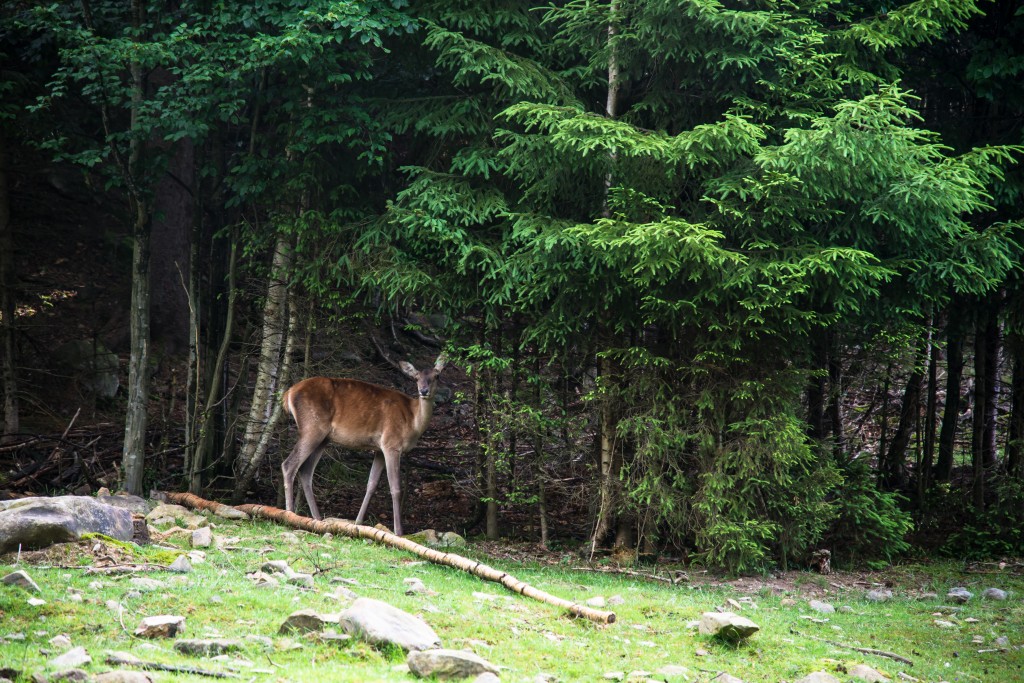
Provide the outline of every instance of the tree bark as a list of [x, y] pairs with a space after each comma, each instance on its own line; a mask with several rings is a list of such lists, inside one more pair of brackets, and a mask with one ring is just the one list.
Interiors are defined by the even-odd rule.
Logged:
[[1001, 346], [1001, 338], [999, 320], [999, 303], [994, 303], [988, 314], [984, 333], [985, 351], [985, 363], [984, 367], [986, 392], [981, 452], [983, 465], [988, 470], [994, 469], [997, 463], [997, 417], [999, 386], [999, 378], [998, 371]]
[[881, 463], [880, 472], [883, 486], [890, 490], [902, 488], [905, 484], [905, 471], [906, 453], [912, 439], [919, 407], [919, 401], [923, 374], [922, 367], [924, 362], [925, 344], [915, 355], [914, 366], [908, 379], [901, 405], [899, 420], [890, 445]]
[[20, 430], [20, 418], [18, 400], [16, 326], [16, 280], [14, 266], [14, 248], [13, 225], [10, 219], [10, 202], [7, 186], [6, 166], [8, 157], [7, 140], [2, 122], [0, 122], [0, 337], [0, 350], [0, 382], [2, 386], [4, 423], [0, 443], [5, 442]]
[[1011, 411], [1009, 429], [1006, 451], [1006, 471], [1009, 476], [1017, 478], [1024, 478], [1024, 340], [1018, 335], [1014, 335], [1007, 340], [1007, 349], [1012, 358], [1011, 403]]
[[952, 316], [947, 325], [947, 343], [946, 347], [947, 365], [947, 373], [945, 391], [945, 401], [938, 445], [938, 456], [935, 471], [935, 482], [948, 482], [951, 478], [954, 460], [955, 441], [960, 413], [961, 397], [961, 385], [964, 365], [962, 333], [953, 323]]

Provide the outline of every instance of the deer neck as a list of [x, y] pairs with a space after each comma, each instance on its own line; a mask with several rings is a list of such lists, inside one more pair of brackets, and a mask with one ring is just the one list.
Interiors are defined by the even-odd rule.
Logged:
[[413, 421], [413, 426], [416, 434], [422, 434], [425, 430], [428, 424], [431, 419], [434, 408], [434, 396], [426, 398], [421, 397], [416, 399], [417, 403]]

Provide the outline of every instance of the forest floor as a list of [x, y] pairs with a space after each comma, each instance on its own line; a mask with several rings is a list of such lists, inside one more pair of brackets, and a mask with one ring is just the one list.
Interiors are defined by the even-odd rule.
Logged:
[[[147, 664], [155, 681], [198, 681], [222, 676], [254, 681], [412, 681], [400, 648], [379, 648], [332, 632], [279, 633], [287, 615], [304, 608], [331, 615], [348, 608], [355, 596], [378, 599], [420, 617], [435, 630], [445, 648], [470, 650], [499, 668], [501, 681], [623, 680], [708, 682], [724, 671], [748, 683], [793, 681], [820, 670], [846, 681], [858, 665], [868, 666], [893, 681], [1014, 681], [1024, 677], [1024, 578], [1020, 565], [941, 563], [896, 566], [884, 572], [821, 575], [794, 571], [759, 577], [730, 578], [690, 570], [688, 576], [609, 564], [589, 568], [576, 558], [507, 545], [473, 543], [457, 552], [510, 573], [541, 590], [575, 602], [603, 599], [618, 618], [608, 626], [567, 617], [560, 609], [510, 593], [498, 585], [391, 548], [344, 537], [325, 538], [259, 521], [230, 521], [202, 514], [213, 529], [213, 545], [199, 550], [190, 546], [191, 533], [174, 524], [162, 526], [151, 545], [114, 544], [97, 539], [0, 557], [0, 575], [22, 568], [41, 586], [38, 595], [0, 584], [0, 678], [45, 676], [54, 681], [64, 666], [57, 657], [81, 646], [91, 660], [76, 666], [91, 676], [126, 664], [112, 664], [123, 652]], [[756, 622], [761, 631], [737, 644], [700, 634], [694, 626], [703, 611], [732, 610]], [[312, 574], [312, 587], [264, 583], [256, 574], [267, 560], [285, 560], [296, 571]], [[176, 638], [144, 638], [134, 633], [141, 619], [161, 615], [184, 616], [186, 630]], [[217, 657], [189, 655], [175, 648], [176, 641], [193, 638], [230, 640], [234, 649]], [[945, 593], [959, 585], [975, 594], [965, 604], [953, 604]], [[191, 571], [177, 574], [166, 569], [180, 554], [191, 559]], [[889, 587], [893, 597], [881, 603], [867, 599], [868, 589]], [[983, 599], [981, 593], [992, 586], [1009, 592], [1007, 600]], [[408, 579], [419, 579], [426, 591], [411, 592]], [[814, 600], [830, 604], [837, 611], [824, 613]]]

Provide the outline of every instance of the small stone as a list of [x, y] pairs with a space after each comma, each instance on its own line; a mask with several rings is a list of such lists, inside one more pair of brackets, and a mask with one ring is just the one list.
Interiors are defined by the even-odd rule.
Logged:
[[261, 571], [271, 574], [281, 574], [287, 576], [291, 576], [294, 572], [287, 561], [283, 560], [270, 560], [263, 563]]
[[194, 548], [200, 548], [209, 547], [213, 542], [212, 530], [207, 525], [194, 530], [191, 535], [191, 546]]
[[991, 587], [982, 592], [982, 598], [999, 601], [1004, 601], [1008, 598], [1008, 593], [1002, 589]]
[[934, 619], [934, 624], [940, 628], [947, 629], [951, 629], [957, 626], [952, 622], [946, 620]]
[[299, 573], [294, 573], [286, 578], [286, 584], [294, 585], [305, 588], [314, 588], [314, 579], [311, 574]]
[[91, 678], [93, 683], [154, 683], [154, 679], [150, 675], [143, 672], [127, 670], [116, 670], [95, 675]]
[[114, 612], [118, 612], [122, 610], [123, 607], [119, 601], [113, 600], [107, 600], [104, 604], [107, 609]]
[[694, 677], [694, 673], [691, 670], [684, 666], [676, 665], [667, 665], [659, 668], [655, 673], [662, 676], [676, 678], [681, 678], [687, 681]]
[[175, 637], [184, 631], [185, 621], [185, 617], [173, 615], [158, 615], [160, 616], [147, 617], [142, 620], [135, 631], [135, 635], [140, 637], [153, 638]]
[[265, 650], [269, 651], [274, 649], [274, 643], [271, 638], [254, 634], [245, 635], [245, 640], [260, 645]]
[[92, 662], [92, 658], [87, 652], [84, 647], [76, 647], [53, 659], [48, 663], [53, 667], [59, 669], [64, 669], [77, 668]]
[[625, 599], [621, 595], [617, 594], [608, 598], [607, 603], [610, 606], [615, 606], [620, 605], [625, 603]]
[[850, 606], [848, 605], [844, 605], [839, 607], [838, 611], [841, 613], [853, 613], [854, 609]]
[[792, 607], [797, 605], [797, 601], [792, 598], [783, 598], [780, 602], [780, 606], [785, 607]]
[[179, 555], [168, 567], [169, 571], [180, 573], [190, 573], [192, 570], [192, 566], [188, 558], [184, 555]]
[[192, 564], [200, 564], [206, 561], [206, 552], [199, 550], [191, 550], [187, 555]]
[[842, 683], [839, 679], [826, 672], [816, 671], [795, 681], [794, 683]]
[[865, 597], [868, 601], [875, 602], [885, 602], [893, 599], [893, 592], [889, 589], [874, 589], [866, 593]]
[[699, 627], [699, 632], [704, 635], [716, 636], [731, 641], [737, 641], [748, 637], [760, 630], [759, 626], [749, 619], [730, 612], [704, 612], [701, 617]]
[[427, 588], [420, 578], [413, 577], [403, 579], [403, 582], [406, 586], [405, 594], [409, 595], [422, 594], [433, 595], [437, 595], [437, 593]]
[[40, 588], [32, 578], [23, 570], [19, 570], [6, 575], [0, 580], [3, 584], [15, 586], [31, 592], [41, 592]]
[[854, 678], [871, 683], [887, 683], [890, 679], [871, 667], [864, 664], [857, 664], [848, 670], [848, 675]]
[[603, 675], [603, 679], [608, 680], [621, 681], [625, 679], [625, 672], [621, 671], [613, 671], [611, 672], [607, 672]]
[[37, 607], [45, 605], [46, 601], [39, 598], [34, 597], [30, 597], [27, 601], [30, 606]]
[[711, 683], [745, 683], [743, 680], [730, 674], [726, 672], [721, 672], [711, 679]]
[[994, 644], [1001, 648], [1009, 648], [1010, 644], [1009, 638], [1005, 636], [1000, 636], [995, 639]]
[[466, 547], [467, 543], [463, 537], [457, 533], [452, 531], [442, 533], [439, 540], [439, 546], [450, 548], [462, 548]]
[[79, 682], [88, 680], [89, 676], [87, 672], [79, 668], [72, 668], [53, 674], [50, 678], [51, 681], [72, 681]]
[[473, 683], [500, 683], [500, 678], [495, 674], [491, 672], [485, 672], [480, 674], [473, 679]]
[[595, 596], [586, 600], [586, 605], [595, 608], [602, 608], [606, 606], [607, 602], [605, 598], [601, 596]]
[[53, 637], [48, 641], [51, 646], [63, 649], [70, 647], [72, 642], [69, 636], [65, 634], [60, 634]]
[[970, 600], [973, 596], [973, 594], [963, 587], [954, 587], [948, 592], [946, 597], [957, 604], [963, 604]]
[[246, 575], [256, 586], [278, 586], [280, 582], [273, 576], [262, 571], [258, 571], [247, 575]]
[[315, 631], [322, 631], [329, 627], [337, 627], [339, 623], [338, 614], [320, 614], [308, 608], [294, 612], [288, 616], [279, 629], [280, 634], [295, 632], [301, 633]]
[[433, 676], [440, 678], [465, 678], [472, 677], [489, 672], [496, 675], [499, 671], [493, 664], [468, 651], [441, 649], [410, 651], [406, 661], [410, 671], [415, 675], [424, 678]]
[[934, 600], [939, 597], [937, 593], [933, 592], [924, 592], [919, 595], [917, 599], [920, 601]]
[[174, 649], [184, 654], [203, 657], [212, 657], [239, 650], [243, 647], [241, 641], [232, 639], [183, 639], [175, 642]]
[[283, 542], [291, 544], [298, 544], [300, 541], [299, 537], [293, 532], [283, 532], [278, 536]]
[[353, 591], [344, 586], [337, 586], [333, 592], [327, 596], [340, 600], [356, 600], [359, 596]]
[[140, 590], [147, 591], [162, 589], [166, 588], [167, 584], [162, 581], [145, 577], [134, 577], [129, 580], [129, 584]]
[[817, 612], [826, 614], [835, 613], [835, 607], [829, 603], [818, 600], [810, 600], [808, 604], [811, 609]]

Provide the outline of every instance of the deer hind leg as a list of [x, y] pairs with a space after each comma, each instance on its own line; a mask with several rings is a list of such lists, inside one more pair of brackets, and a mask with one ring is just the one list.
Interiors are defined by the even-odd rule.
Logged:
[[355, 521], [356, 524], [362, 524], [368, 510], [370, 501], [378, 485], [381, 475], [385, 469], [384, 464], [384, 457], [382, 453], [375, 453], [368, 479], [366, 492], [358, 514]]
[[[312, 459], [313, 467], [319, 458], [319, 453], [324, 444], [325, 437], [319, 436], [313, 436], [306, 438], [300, 436], [288, 457], [282, 462], [282, 470], [285, 492], [286, 510], [295, 512], [295, 491], [294, 486], [296, 477], [301, 471], [304, 465]], [[312, 502], [312, 497], [307, 494], [307, 502]], [[311, 470], [308, 476], [312, 476]]]
[[312, 517], [317, 520], [322, 520], [315, 499], [312, 484], [314, 470], [326, 447], [326, 442], [320, 444], [298, 469], [298, 479], [302, 487], [303, 492]]
[[394, 533], [400, 537], [402, 534], [402, 528], [400, 516], [401, 500], [400, 466], [401, 456], [401, 451], [395, 451], [385, 456], [390, 493], [392, 498], [393, 512], [393, 523]]

